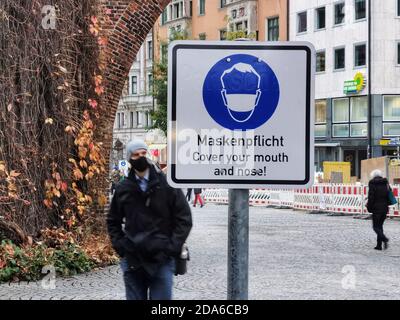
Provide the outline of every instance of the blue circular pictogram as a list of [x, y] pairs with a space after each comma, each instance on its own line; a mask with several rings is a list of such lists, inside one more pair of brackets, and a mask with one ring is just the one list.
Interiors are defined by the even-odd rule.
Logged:
[[227, 57], [217, 62], [208, 73], [203, 85], [203, 100], [207, 111], [212, 118], [219, 124], [225, 128], [233, 130], [247, 130], [256, 129], [268, 121], [276, 110], [279, 100], [280, 92], [278, 79], [273, 71], [266, 62], [254, 56], [246, 54], [236, 54]]

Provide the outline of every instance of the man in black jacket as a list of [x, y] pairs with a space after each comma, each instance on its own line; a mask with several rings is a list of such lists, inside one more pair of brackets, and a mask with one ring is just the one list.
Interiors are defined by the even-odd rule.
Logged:
[[374, 170], [371, 174], [371, 179], [369, 182], [369, 186], [367, 208], [368, 212], [372, 213], [373, 229], [377, 235], [377, 245], [374, 249], [378, 250], [382, 250], [382, 241], [384, 245], [384, 249], [388, 249], [388, 243], [389, 239], [385, 235], [383, 229], [383, 225], [386, 218], [388, 212], [389, 200], [389, 191], [390, 187], [387, 179], [383, 177], [383, 173], [379, 170]]
[[118, 185], [111, 203], [111, 207], [107, 219], [108, 229], [113, 247], [122, 258], [121, 263], [126, 290], [126, 296], [128, 300], [172, 300], [172, 282], [175, 265], [175, 258], [179, 256], [183, 245], [188, 236], [192, 226], [192, 221], [190, 208], [181, 190], [170, 187], [167, 182], [164, 174], [146, 157], [148, 148], [142, 140], [133, 140], [127, 146], [127, 157], [131, 165], [129, 176]]

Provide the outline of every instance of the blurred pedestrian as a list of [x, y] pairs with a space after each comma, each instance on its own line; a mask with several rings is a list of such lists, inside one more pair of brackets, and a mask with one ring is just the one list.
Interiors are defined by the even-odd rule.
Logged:
[[194, 202], [193, 207], [196, 207], [197, 200], [198, 200], [201, 206], [201, 209], [204, 205], [203, 200], [201, 196], [202, 190], [201, 188], [195, 188], [194, 190], [195, 198]]
[[193, 190], [192, 188], [188, 188], [187, 191], [186, 196], [185, 196], [188, 202], [190, 202], [191, 198], [192, 190]]
[[388, 212], [389, 200], [389, 190], [391, 190], [390, 186], [387, 179], [383, 177], [383, 173], [379, 170], [375, 170], [371, 172], [371, 179], [369, 182], [369, 186], [367, 208], [368, 212], [372, 213], [373, 229], [377, 235], [377, 244], [374, 249], [378, 250], [382, 250], [382, 242], [384, 246], [384, 250], [388, 248], [388, 243], [389, 239], [385, 235], [383, 229], [383, 225], [386, 218]]
[[169, 186], [163, 173], [151, 160], [147, 158], [148, 146], [141, 140], [133, 140], [127, 146], [127, 158], [130, 162], [131, 168], [128, 177], [118, 184], [111, 205], [107, 220], [108, 229], [113, 247], [121, 257], [121, 267], [125, 284], [127, 300], [172, 300], [173, 277], [175, 270], [176, 259], [180, 256], [182, 248], [188, 236], [192, 226], [191, 211], [182, 191]]

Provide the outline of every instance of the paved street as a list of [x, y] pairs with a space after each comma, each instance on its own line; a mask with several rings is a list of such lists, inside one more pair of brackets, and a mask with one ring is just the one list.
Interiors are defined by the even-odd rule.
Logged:
[[[386, 220], [385, 231], [390, 240], [390, 248], [386, 251], [378, 252], [372, 249], [375, 245], [375, 236], [371, 228], [371, 221], [321, 214], [309, 214], [298, 211], [251, 207], [250, 212], [250, 254], [249, 299], [400, 299], [400, 221]], [[227, 247], [227, 206], [210, 204], [203, 208], [194, 209], [194, 226], [189, 241], [191, 256], [188, 275], [175, 278], [175, 299], [226, 299]], [[99, 271], [66, 279], [56, 278], [56, 289], [43, 289], [40, 283], [0, 284], [0, 299], [124, 299], [124, 290], [120, 272], [116, 265]]]

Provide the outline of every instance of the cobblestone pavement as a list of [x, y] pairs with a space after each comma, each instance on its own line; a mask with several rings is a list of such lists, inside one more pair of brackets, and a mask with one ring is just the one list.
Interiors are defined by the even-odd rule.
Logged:
[[[375, 236], [371, 228], [371, 221], [323, 214], [308, 214], [303, 212], [288, 210], [250, 207], [250, 246], [249, 299], [400, 299], [400, 221], [386, 220], [385, 231], [390, 240], [389, 250], [379, 252], [373, 249], [375, 242]], [[201, 209], [197, 208], [193, 210], [194, 226], [188, 242], [191, 250], [191, 260], [188, 266], [188, 275], [175, 277], [174, 299], [226, 299], [227, 249], [227, 206], [210, 204]], [[56, 289], [42, 289], [42, 282], [34, 283], [0, 284], [0, 299], [124, 299], [124, 290], [121, 273], [117, 265], [97, 271], [65, 279], [56, 278]]]

